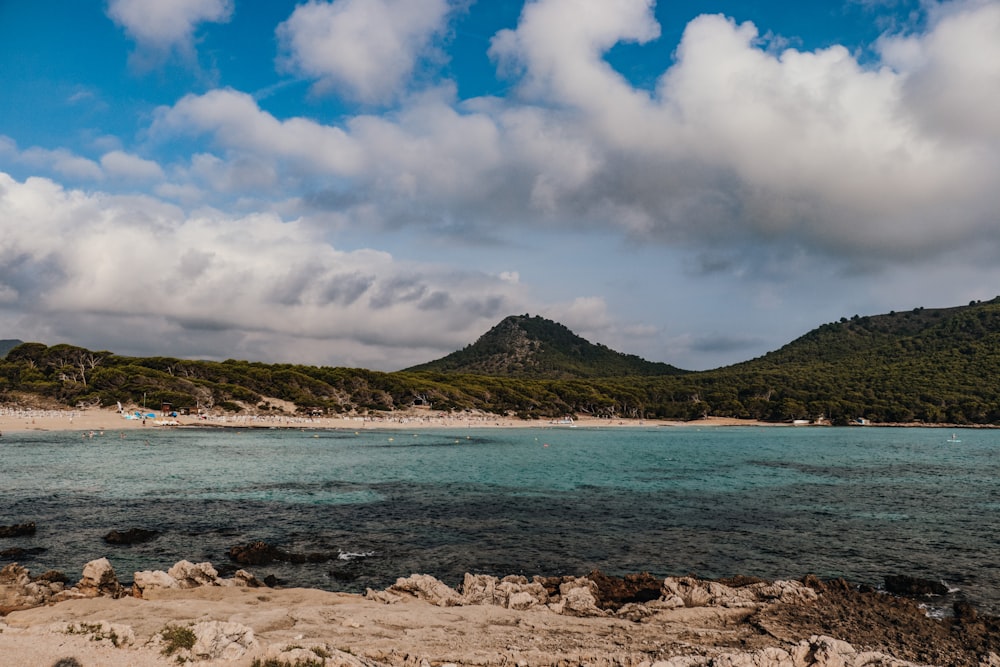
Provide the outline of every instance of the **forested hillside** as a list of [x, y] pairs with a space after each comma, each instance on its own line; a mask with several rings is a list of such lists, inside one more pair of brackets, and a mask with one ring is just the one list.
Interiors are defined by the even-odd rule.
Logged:
[[[0, 361], [0, 402], [13, 403], [40, 397], [67, 405], [112, 405], [169, 402], [179, 408], [256, 412], [279, 411], [282, 400], [292, 403], [298, 412], [349, 413], [387, 412], [421, 405], [444, 411], [474, 410], [532, 418], [578, 413], [610, 418], [690, 419], [708, 415], [777, 421], [825, 418], [837, 424], [864, 418], [876, 422], [1000, 424], [1000, 299], [949, 309], [922, 309], [876, 316], [847, 318], [822, 326], [764, 357], [712, 371], [686, 373], [662, 364], [676, 374], [613, 375], [603, 352], [594, 366], [588, 367], [585, 354], [569, 360], [583, 376], [559, 379], [412, 369], [395, 373], [230, 360], [222, 362], [127, 357], [65, 345], [21, 344]], [[513, 350], [495, 345], [484, 358], [525, 361], [523, 337], [512, 336]], [[575, 346], [579, 343], [551, 324], [539, 323]]]
[[424, 371], [504, 376], [510, 377], [558, 379], [664, 375], [678, 375], [686, 372], [664, 363], [649, 362], [633, 355], [627, 355], [590, 342], [578, 336], [562, 324], [537, 316], [524, 315], [507, 317], [472, 344], [441, 359], [408, 369], [408, 373]]

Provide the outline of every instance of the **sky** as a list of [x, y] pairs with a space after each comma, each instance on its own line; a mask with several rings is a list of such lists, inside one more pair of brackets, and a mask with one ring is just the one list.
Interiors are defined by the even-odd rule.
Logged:
[[829, 321], [860, 315], [959, 305], [1000, 295], [1000, 0], [675, 0], [79, 0], [0, 1], [0, 336], [130, 354], [397, 369], [438, 358], [471, 343], [509, 314], [541, 315], [616, 350], [696, 371], [758, 357]]

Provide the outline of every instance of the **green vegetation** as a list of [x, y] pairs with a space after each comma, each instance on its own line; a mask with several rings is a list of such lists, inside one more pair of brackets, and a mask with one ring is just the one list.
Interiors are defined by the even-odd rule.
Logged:
[[251, 664], [251, 667], [323, 667], [325, 660], [299, 659], [293, 662], [276, 658], [270, 658], [262, 660], [256, 657]]
[[106, 628], [103, 623], [80, 623], [79, 625], [75, 624], [68, 625], [65, 631], [66, 634], [77, 635], [90, 635], [92, 641], [101, 641], [108, 640], [116, 648], [121, 647], [123, 641], [111, 627]]
[[0, 361], [0, 402], [24, 402], [40, 397], [66, 405], [142, 405], [157, 408], [166, 401], [179, 408], [274, 413], [285, 400], [301, 414], [381, 414], [420, 405], [447, 412], [475, 411], [528, 418], [550, 418], [574, 413], [606, 418], [691, 419], [709, 415], [775, 421], [824, 418], [843, 425], [860, 418], [877, 421], [1000, 425], [1000, 298], [955, 308], [926, 309], [847, 319], [823, 325], [778, 350], [750, 361], [706, 372], [686, 372], [591, 345], [562, 326], [540, 318], [510, 317], [471, 347], [432, 363], [391, 374], [359, 369], [257, 363], [233, 360], [214, 362], [162, 358], [132, 358], [65, 345], [21, 344]]
[[164, 643], [164, 647], [161, 652], [164, 655], [170, 656], [179, 651], [192, 649], [197, 641], [197, 637], [191, 628], [172, 625], [168, 625], [159, 632]]

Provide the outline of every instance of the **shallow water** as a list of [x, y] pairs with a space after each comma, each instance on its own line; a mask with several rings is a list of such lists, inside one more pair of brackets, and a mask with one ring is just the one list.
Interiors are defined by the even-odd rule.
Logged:
[[[709, 577], [743, 574], [795, 579], [809, 573], [878, 585], [886, 574], [903, 573], [943, 581], [986, 611], [1000, 612], [1000, 518], [999, 430], [955, 430], [962, 444], [946, 444], [953, 431], [915, 428], [660, 428], [642, 429], [552, 429], [420, 431], [174, 430], [97, 434], [42, 432], [4, 435], [0, 441], [0, 526], [35, 520], [39, 531], [32, 537], [0, 539], [0, 549], [43, 547], [43, 553], [18, 560], [36, 573], [57, 568], [75, 579], [86, 561], [106, 555], [124, 581], [136, 570], [165, 569], [181, 558], [225, 564], [230, 547], [260, 539], [296, 553], [326, 553], [330, 562], [250, 567], [260, 577], [274, 573], [285, 584], [351, 591], [385, 587], [399, 576], [422, 571], [456, 586], [464, 573], [582, 574], [596, 568], [615, 574], [645, 571], [661, 576], [692, 573]], [[129, 547], [104, 544], [103, 534], [134, 527], [162, 531], [157, 540]]]

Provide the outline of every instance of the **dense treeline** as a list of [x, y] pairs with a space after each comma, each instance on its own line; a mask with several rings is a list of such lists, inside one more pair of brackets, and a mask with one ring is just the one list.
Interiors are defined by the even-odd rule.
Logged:
[[419, 371], [387, 373], [356, 369], [256, 363], [232, 360], [216, 362], [162, 358], [132, 358], [65, 345], [21, 344], [0, 361], [0, 401], [13, 401], [21, 394], [43, 395], [67, 405], [113, 405], [169, 402], [176, 407], [262, 412], [274, 409], [273, 399], [291, 402], [302, 412], [318, 410], [328, 414], [392, 411], [420, 404], [447, 411], [475, 410], [533, 418], [579, 413], [611, 418], [690, 419], [708, 415], [779, 421], [825, 417], [838, 424], [862, 418], [877, 422], [1000, 424], [1000, 299], [959, 308], [913, 311], [847, 319], [822, 326], [781, 349], [757, 359], [721, 369], [680, 375], [586, 379], [542, 379]]

